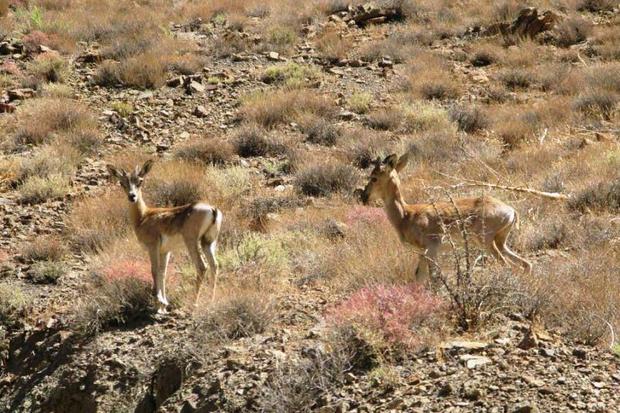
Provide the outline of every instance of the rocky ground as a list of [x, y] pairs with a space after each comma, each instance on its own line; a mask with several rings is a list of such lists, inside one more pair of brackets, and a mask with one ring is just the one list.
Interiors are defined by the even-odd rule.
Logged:
[[[403, 68], [387, 55], [374, 64], [355, 59], [326, 63], [309, 42], [316, 27], [310, 26], [293, 54], [286, 57], [274, 52], [234, 54], [226, 58], [211, 57], [201, 72], [171, 77], [165, 87], [150, 91], [98, 87], [91, 82], [98, 58], [96, 47], [71, 58], [72, 74], [69, 82], [78, 98], [94, 110], [105, 133], [105, 144], [98, 155], [83, 160], [72, 182], [72, 193], [65, 198], [34, 205], [20, 204], [17, 193], [8, 189], [0, 195], [0, 226], [1, 278], [19, 285], [34, 298], [32, 314], [18, 327], [10, 330], [0, 351], [5, 362], [0, 367], [0, 410], [8, 412], [210, 412], [257, 411], [266, 407], [258, 401], [278, 377], [300, 374], [298, 386], [288, 392], [304, 392], [321, 386], [311, 370], [285, 370], [292, 365], [327, 363], [321, 316], [339, 294], [321, 285], [290, 288], [277, 299], [277, 318], [266, 332], [212, 347], [194, 334], [197, 321], [184, 311], [100, 333], [94, 339], [84, 340], [72, 331], [64, 314], [81, 292], [82, 278], [88, 271], [82, 254], [76, 253], [69, 258], [70, 271], [56, 284], [44, 285], [28, 283], [29, 264], [19, 259], [23, 243], [45, 234], [62, 234], [66, 229], [64, 222], [74, 199], [110, 187], [103, 158], [136, 147], [166, 159], [176, 147], [202, 134], [225, 135], [238, 124], [239, 97], [264, 86], [257, 74], [276, 62], [292, 61], [316, 66], [325, 75], [317, 89], [333, 93], [340, 101], [339, 123], [350, 125], [364, 120], [346, 109], [341, 102], [351, 85], [369, 91], [383, 104], [389, 104]], [[311, 409], [321, 412], [423, 411], [444, 412], [558, 412], [563, 411], [620, 412], [620, 358], [607, 349], [571, 343], [556, 332], [532, 324], [520, 314], [499, 317], [489, 330], [462, 337], [455, 335], [396, 364], [389, 373], [370, 375], [352, 368], [346, 372], [342, 383], [323, 392]], [[484, 99], [491, 68], [473, 67], [465, 62], [455, 64], [455, 76], [468, 81], [468, 91], [462, 101]], [[171, 32], [195, 43], [199, 49], [209, 50], [210, 43], [229, 29], [205, 23], [170, 27]], [[351, 17], [341, 13], [331, 17], [331, 24], [348, 26], [348, 34], [356, 44], [385, 37], [391, 26], [379, 24], [370, 31], [348, 23]], [[466, 36], [435, 41], [433, 48], [448, 56], [461, 53]], [[23, 64], [17, 38], [0, 43], [10, 53], [0, 52], [0, 63], [10, 60]], [[135, 112], [122, 118], [110, 105], [117, 101], [131, 102]], [[22, 103], [5, 90], [0, 95], [6, 112]], [[239, 164], [260, 172], [262, 160], [239, 160]], [[289, 177], [281, 177], [277, 184], [291, 186]], [[298, 133], [297, 125], [288, 125], [288, 133]], [[214, 84], [206, 80], [214, 78], [222, 80]]]

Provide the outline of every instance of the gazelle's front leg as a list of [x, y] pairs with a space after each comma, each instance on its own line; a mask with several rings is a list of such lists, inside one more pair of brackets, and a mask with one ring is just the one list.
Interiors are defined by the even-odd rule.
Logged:
[[428, 246], [424, 252], [420, 254], [419, 262], [418, 267], [416, 273], [416, 281], [420, 283], [424, 283], [437, 268], [437, 256], [439, 248], [439, 245], [433, 244]]
[[154, 293], [159, 303], [158, 313], [165, 313], [165, 307], [168, 303], [165, 299], [163, 292], [163, 280], [161, 276], [160, 269], [160, 258], [159, 245], [150, 248], [149, 252], [151, 263], [151, 271], [154, 283]]

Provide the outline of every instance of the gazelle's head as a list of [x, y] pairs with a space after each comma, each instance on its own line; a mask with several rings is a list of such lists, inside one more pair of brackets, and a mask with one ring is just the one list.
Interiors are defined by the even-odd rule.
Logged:
[[379, 157], [373, 162], [374, 166], [367, 184], [361, 194], [361, 200], [366, 205], [379, 199], [385, 199], [391, 187], [398, 187], [400, 184], [398, 174], [406, 165], [409, 159], [408, 153], [406, 153], [399, 158], [396, 154], [389, 155], [382, 162]]
[[132, 203], [136, 203], [141, 197], [141, 187], [145, 177], [151, 169], [153, 165], [153, 160], [148, 160], [140, 167], [139, 165], [135, 167], [134, 171], [130, 173], [121, 168], [117, 168], [111, 165], [107, 166], [108, 171], [112, 177], [116, 178], [125, 191], [128, 197], [128, 200]]

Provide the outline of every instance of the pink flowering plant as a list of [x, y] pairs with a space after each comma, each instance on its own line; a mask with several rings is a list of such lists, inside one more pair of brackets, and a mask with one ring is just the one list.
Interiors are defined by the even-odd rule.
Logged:
[[396, 347], [405, 350], [414, 350], [429, 343], [433, 337], [439, 336], [438, 327], [445, 305], [441, 298], [429, 292], [418, 284], [396, 285], [383, 285], [379, 284], [360, 289], [338, 305], [329, 310], [327, 316], [328, 323], [337, 328], [352, 327], [375, 343], [383, 343], [387, 348]]

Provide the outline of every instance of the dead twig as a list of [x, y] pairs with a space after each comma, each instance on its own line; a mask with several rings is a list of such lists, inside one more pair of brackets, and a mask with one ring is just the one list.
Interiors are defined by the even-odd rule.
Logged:
[[507, 186], [503, 185], [493, 184], [481, 181], [455, 177], [441, 172], [437, 172], [437, 173], [450, 179], [466, 181], [449, 187], [452, 189], [457, 189], [467, 187], [485, 187], [489, 188], [507, 190], [516, 192], [527, 193], [536, 195], [547, 198], [559, 200], [562, 199], [569, 199], [568, 195], [555, 192], [548, 192], [536, 190], [524, 187]]

